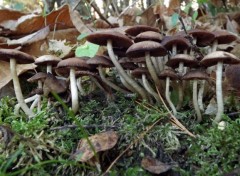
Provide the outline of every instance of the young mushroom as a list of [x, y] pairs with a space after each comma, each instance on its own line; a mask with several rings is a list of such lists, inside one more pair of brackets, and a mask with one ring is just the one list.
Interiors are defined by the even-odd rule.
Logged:
[[236, 64], [240, 63], [240, 59], [234, 55], [233, 54], [222, 51], [216, 51], [207, 55], [201, 60], [200, 64], [201, 64], [206, 67], [209, 67], [217, 64], [216, 77], [216, 93], [217, 103], [218, 109], [217, 114], [214, 120], [214, 122], [220, 122], [223, 114], [224, 112], [223, 93], [222, 88], [222, 76], [223, 64]]
[[56, 56], [52, 55], [44, 55], [39, 57], [35, 60], [35, 64], [39, 66], [46, 66], [46, 72], [48, 73], [52, 73], [52, 67], [57, 65], [59, 61], [60, 63], [61, 59]]
[[165, 96], [167, 101], [169, 105], [172, 110], [174, 116], [176, 116], [177, 112], [177, 111], [172, 101], [171, 100], [169, 91], [170, 85], [170, 79], [173, 80], [178, 80], [179, 78], [179, 77], [175, 72], [173, 69], [169, 68], [168, 68], [164, 70], [163, 70], [159, 76], [160, 79], [165, 79], [166, 81]]
[[27, 64], [32, 63], [34, 62], [34, 58], [31, 56], [27, 54], [17, 50], [13, 49], [0, 49], [0, 60], [8, 62], [10, 62], [10, 69], [14, 87], [15, 94], [18, 102], [23, 111], [30, 117], [33, 117], [34, 115], [34, 114], [27, 105], [24, 100], [24, 99], [19, 81], [19, 79], [17, 73], [17, 69], [16, 71], [17, 64]]
[[193, 70], [188, 72], [181, 78], [184, 80], [193, 80], [193, 105], [197, 115], [197, 122], [201, 122], [202, 120], [202, 116], [199, 108], [197, 96], [197, 88], [198, 80], [207, 80], [209, 77], [207, 73], [200, 70]]

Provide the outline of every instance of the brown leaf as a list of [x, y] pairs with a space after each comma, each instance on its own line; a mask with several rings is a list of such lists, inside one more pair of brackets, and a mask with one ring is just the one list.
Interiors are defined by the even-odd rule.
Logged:
[[27, 19], [23, 19], [25, 18], [24, 16], [19, 19], [18, 20], [18, 24], [14, 33], [14, 35], [22, 35], [31, 33], [39, 30], [46, 26], [49, 26], [51, 31], [54, 30], [70, 28], [74, 27], [70, 17], [69, 10], [69, 6], [67, 5], [65, 5], [63, 6], [57, 10], [53, 11], [45, 17], [41, 16], [43, 15], [31, 16], [27, 17]]
[[[12, 80], [10, 71], [10, 67], [8, 62], [0, 61], [0, 89], [6, 85], [6, 84]], [[17, 74], [19, 75], [29, 70], [31, 70], [37, 67], [36, 66], [35, 64], [18, 64], [17, 67]]]
[[68, 45], [66, 45], [66, 40], [49, 40], [49, 52], [53, 54], [59, 56], [57, 57], [62, 58], [68, 55], [71, 51], [73, 47]]
[[3, 21], [12, 20], [16, 20], [20, 18], [20, 17], [25, 15], [25, 14], [19, 11], [12, 10], [8, 9], [1, 9], [0, 12], [0, 26]]
[[[89, 137], [89, 139], [94, 147], [96, 152], [104, 151], [108, 150], [112, 148], [116, 145], [118, 138], [118, 136], [116, 132], [114, 131], [105, 131], [107, 132], [100, 133]], [[94, 153], [88, 143], [86, 139], [82, 139], [79, 143], [76, 151], [74, 155], [75, 159], [79, 154], [80, 158], [76, 158], [80, 160], [78, 161], [85, 162], [91, 159], [94, 155]]]
[[73, 24], [80, 33], [91, 33], [91, 31], [83, 22], [81, 18], [79, 13], [76, 11], [74, 11], [70, 10], [70, 17]]
[[238, 34], [238, 30], [237, 30], [239, 26], [238, 25], [235, 20], [230, 20], [230, 19], [227, 15], [227, 22], [226, 27], [227, 31], [231, 32], [235, 34]]
[[156, 22], [158, 18], [154, 13], [153, 11], [153, 7], [151, 6], [143, 12], [140, 16], [141, 17], [140, 22], [140, 24], [144, 25], [155, 26], [156, 26]]
[[42, 40], [46, 38], [50, 31], [49, 26], [46, 27], [34, 33], [18, 39], [14, 40], [8, 40], [7, 43], [9, 45], [24, 45], [29, 44]]
[[163, 163], [162, 162], [155, 159], [151, 157], [147, 156], [148, 157], [143, 158], [141, 164], [142, 167], [146, 170], [147, 170], [152, 173], [157, 174], [163, 173], [171, 169], [171, 166]]
[[65, 92], [67, 90], [68, 86], [67, 82], [64, 80], [58, 79], [53, 75], [49, 73], [48, 74], [48, 75], [44, 82], [43, 87], [43, 91], [45, 96], [47, 96], [50, 92], [61, 93]]

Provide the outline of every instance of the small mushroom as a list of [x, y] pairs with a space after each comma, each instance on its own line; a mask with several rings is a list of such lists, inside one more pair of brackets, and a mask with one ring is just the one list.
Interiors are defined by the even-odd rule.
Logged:
[[61, 62], [61, 59], [56, 56], [52, 55], [44, 55], [39, 57], [35, 60], [35, 64], [41, 66], [45, 66], [47, 67], [46, 72], [48, 73], [52, 73], [52, 67], [57, 65], [60, 60]]

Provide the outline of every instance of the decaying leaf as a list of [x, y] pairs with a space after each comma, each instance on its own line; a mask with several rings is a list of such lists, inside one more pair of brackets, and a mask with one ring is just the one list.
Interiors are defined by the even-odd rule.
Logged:
[[[0, 61], [0, 89], [6, 85], [6, 84], [12, 80], [10, 71], [9, 67], [10, 67], [8, 62]], [[18, 64], [17, 67], [17, 74], [19, 75], [29, 70], [31, 70], [37, 67], [36, 66], [35, 64]]]
[[[91, 142], [96, 152], [105, 151], [110, 149], [114, 147], [116, 144], [118, 140], [118, 136], [116, 132], [114, 131], [106, 131], [89, 137], [89, 139]], [[74, 158], [75, 158], [82, 162], [86, 162], [91, 159], [94, 155], [94, 153], [88, 143], [86, 139], [82, 139], [79, 143], [75, 153], [73, 154]]]
[[72, 48], [71, 46], [67, 45], [66, 44], [66, 40], [49, 40], [49, 52], [53, 54], [58, 56], [58, 57], [62, 58], [66, 56], [71, 52]]
[[7, 43], [9, 45], [24, 45], [29, 44], [42, 40], [46, 38], [50, 31], [49, 26], [46, 27], [32, 34], [26, 36], [19, 39], [13, 40], [8, 40]]
[[215, 98], [212, 98], [210, 101], [210, 102], [207, 107], [204, 113], [204, 114], [209, 115], [216, 115], [217, 111], [217, 104]]
[[44, 82], [43, 87], [43, 92], [46, 97], [50, 92], [61, 93], [65, 92], [66, 91], [68, 87], [68, 83], [64, 80], [60, 79], [58, 79], [53, 75], [49, 73], [48, 74], [48, 75]]
[[152, 173], [154, 174], [158, 174], [163, 173], [171, 169], [171, 166], [161, 162], [162, 161], [159, 161], [151, 157], [147, 156], [148, 157], [143, 158], [141, 162], [141, 166], [146, 170], [147, 170]]

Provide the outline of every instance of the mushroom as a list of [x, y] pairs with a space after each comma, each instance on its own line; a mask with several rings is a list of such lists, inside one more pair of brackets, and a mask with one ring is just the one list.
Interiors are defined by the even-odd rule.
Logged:
[[174, 116], [176, 116], [177, 112], [177, 111], [172, 101], [171, 100], [169, 91], [170, 85], [170, 79], [173, 80], [178, 80], [179, 78], [179, 77], [175, 72], [174, 70], [170, 68], [165, 68], [167, 69], [163, 70], [159, 76], [160, 79], [165, 79], [166, 81], [165, 96], [167, 101], [169, 105], [172, 110]]
[[202, 59], [200, 63], [204, 66], [209, 67], [217, 64], [216, 79], [216, 94], [218, 110], [216, 116], [214, 120], [214, 122], [220, 122], [223, 114], [224, 112], [224, 108], [222, 86], [222, 77], [223, 63], [228, 64], [236, 64], [240, 63], [240, 59], [234, 55], [233, 54], [222, 51], [216, 51], [207, 55]]
[[113, 51], [113, 46], [118, 47], [123, 47], [127, 48], [133, 44], [133, 42], [126, 36], [118, 32], [114, 31], [106, 31], [102, 32], [96, 32], [89, 34], [86, 38], [88, 41], [99, 45], [107, 45], [107, 48], [109, 56], [116, 68], [121, 77], [129, 84], [134, 88], [136, 92], [140, 94], [143, 99], [147, 100], [147, 96], [146, 92], [141, 86], [137, 84], [137, 82], [130, 77], [124, 70], [123, 68], [119, 63]]
[[197, 88], [198, 80], [205, 80], [209, 78], [208, 74], [206, 72], [199, 70], [193, 70], [188, 72], [181, 78], [184, 80], [193, 80], [193, 105], [197, 115], [197, 121], [200, 122], [202, 121], [202, 116], [199, 108], [197, 96]]
[[61, 59], [56, 56], [52, 55], [44, 55], [39, 57], [35, 60], [35, 64], [41, 66], [47, 66], [46, 72], [48, 73], [52, 73], [52, 66], [56, 66]]
[[69, 58], [61, 61], [58, 63], [57, 68], [61, 68], [63, 67], [67, 69], [69, 69], [70, 84], [71, 94], [72, 106], [72, 110], [75, 114], [78, 111], [79, 107], [78, 97], [78, 93], [76, 81], [76, 77], [75, 74], [76, 70], [80, 69], [82, 70], [91, 69], [91, 68], [86, 62], [87, 59], [90, 59], [87, 57], [82, 57], [80, 58], [76, 57], [72, 57], [74, 58]]
[[[197, 67], [198, 65], [198, 61], [193, 58], [192, 56], [185, 54], [178, 54], [174, 56], [169, 60], [167, 61], [166, 65], [174, 69], [178, 67], [178, 71], [180, 76], [183, 76], [184, 73], [183, 68], [186, 67], [192, 67], [190, 68]], [[183, 97], [183, 84], [181, 80], [179, 80], [178, 89], [179, 87], [178, 102], [177, 109], [180, 109], [182, 107]]]
[[18, 77], [16, 68], [17, 64], [27, 64], [32, 63], [34, 62], [34, 58], [31, 56], [27, 54], [17, 50], [13, 49], [0, 49], [0, 60], [8, 62], [10, 62], [10, 69], [14, 87], [15, 94], [18, 102], [20, 105], [20, 106], [24, 112], [25, 113], [30, 117], [34, 116], [33, 112], [30, 109], [24, 101], [24, 99]]
[[151, 95], [155, 98], [158, 103], [162, 102], [161, 101], [157, 92], [155, 91], [154, 90], [151, 86], [147, 78], [147, 76], [150, 76], [148, 69], [145, 67], [140, 67], [135, 69], [134, 69], [131, 74], [132, 74], [132, 76], [136, 78], [141, 79], [144, 87], [150, 95]]
[[146, 61], [146, 65], [153, 80], [156, 86], [160, 93], [162, 92], [162, 87], [161, 83], [158, 78], [158, 76], [154, 67], [152, 63], [150, 55], [151, 56], [163, 56], [167, 54], [167, 52], [163, 46], [159, 43], [152, 41], [144, 41], [136, 43], [129, 47], [126, 53], [127, 53], [128, 57], [136, 58], [137, 57], [141, 57], [145, 56]]
[[125, 31], [126, 34], [131, 36], [134, 37], [143, 32], [150, 31], [159, 32], [161, 31], [157, 28], [145, 25], [135, 25], [131, 27], [130, 27], [127, 29]]

